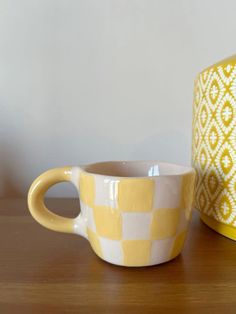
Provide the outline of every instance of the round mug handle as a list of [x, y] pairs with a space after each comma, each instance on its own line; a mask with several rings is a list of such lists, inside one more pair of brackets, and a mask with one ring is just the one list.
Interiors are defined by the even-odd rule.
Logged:
[[79, 227], [75, 223], [75, 219], [71, 218], [67, 218], [56, 214], [47, 209], [44, 203], [44, 198], [45, 194], [50, 187], [57, 183], [62, 182], [72, 182], [71, 178], [72, 176], [72, 167], [62, 167], [49, 170], [39, 176], [32, 184], [29, 191], [28, 196], [28, 206], [31, 213], [35, 220], [42, 225], [47, 228], [56, 231], [70, 233], [75, 233], [75, 228]]

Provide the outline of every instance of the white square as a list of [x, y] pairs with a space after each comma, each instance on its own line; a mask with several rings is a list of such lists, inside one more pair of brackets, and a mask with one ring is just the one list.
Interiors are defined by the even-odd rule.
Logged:
[[125, 240], [131, 240], [150, 239], [150, 232], [152, 216], [152, 213], [122, 213], [122, 239]]
[[95, 204], [99, 206], [108, 206], [112, 208], [117, 208], [117, 206], [118, 184], [119, 181], [114, 179], [105, 178], [101, 176], [95, 176], [95, 187], [96, 192], [95, 199]]
[[163, 177], [157, 178], [155, 185], [154, 201], [153, 206], [154, 209], [161, 208], [174, 208], [179, 207], [180, 202], [181, 190], [181, 177], [179, 176], [165, 176], [167, 177]]
[[170, 260], [170, 255], [173, 244], [175, 237], [174, 237], [166, 239], [152, 241], [151, 258], [151, 265], [153, 265], [165, 262], [169, 260]]
[[88, 228], [92, 230], [94, 232], [96, 232], [96, 228], [93, 214], [93, 209], [87, 205], [82, 202], [80, 202], [82, 216], [86, 223]]
[[71, 170], [71, 182], [73, 183], [77, 190], [78, 190], [79, 184], [79, 178], [80, 172], [80, 168], [76, 167], [72, 167]]
[[117, 265], [123, 265], [123, 254], [121, 246], [121, 241], [106, 239], [108, 238], [99, 237], [101, 247], [104, 260]]
[[179, 224], [177, 229], [177, 233], [182, 233], [182, 232], [187, 230], [189, 222], [190, 219], [187, 219], [186, 216], [185, 209], [180, 208], [182, 209], [180, 209], [180, 213]]

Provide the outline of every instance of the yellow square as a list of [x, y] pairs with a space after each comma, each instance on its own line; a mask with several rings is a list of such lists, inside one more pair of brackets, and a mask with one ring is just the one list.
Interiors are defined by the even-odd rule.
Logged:
[[151, 226], [151, 239], [156, 240], [168, 238], [173, 236], [176, 234], [179, 222], [180, 216], [180, 209], [178, 208], [160, 208], [162, 209], [157, 209], [153, 214], [153, 216]]
[[183, 247], [185, 240], [187, 232], [185, 231], [181, 233], [177, 236], [173, 245], [170, 257], [172, 259], [176, 257], [178, 255], [179, 255]]
[[102, 251], [100, 243], [99, 238], [93, 231], [88, 228], [87, 227], [87, 232], [89, 241], [94, 251], [98, 256], [102, 258]]
[[97, 232], [100, 236], [108, 238], [114, 240], [120, 240], [122, 236], [122, 217], [120, 211], [117, 209], [112, 208], [107, 206], [95, 206], [93, 207], [94, 219], [95, 223]]
[[195, 173], [190, 173], [188, 174], [187, 174], [182, 177], [181, 192], [181, 198], [180, 207], [189, 211], [192, 207], [194, 190], [195, 177]]
[[93, 175], [81, 172], [79, 182], [79, 188], [80, 198], [83, 203], [91, 207], [94, 205], [95, 193], [95, 182], [94, 177]]
[[148, 265], [150, 264], [151, 248], [151, 241], [147, 240], [123, 240], [122, 242], [122, 246], [124, 257], [124, 265], [127, 266], [143, 266]]
[[155, 182], [151, 179], [122, 179], [118, 185], [118, 206], [121, 211], [132, 212], [147, 212], [152, 210]]

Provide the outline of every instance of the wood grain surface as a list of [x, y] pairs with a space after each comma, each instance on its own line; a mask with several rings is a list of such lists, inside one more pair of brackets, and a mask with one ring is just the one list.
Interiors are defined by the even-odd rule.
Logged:
[[[198, 213], [194, 213], [186, 243], [182, 254], [171, 262], [157, 266], [142, 268], [127, 268], [111, 265], [99, 259], [93, 252], [88, 242], [80, 236], [58, 233], [47, 230], [34, 221], [27, 209], [26, 201], [21, 199], [1, 199], [0, 204], [0, 314], [29, 313], [84, 313], [95, 314], [104, 313], [111, 314], [140, 313], [144, 314], [153, 313], [236, 313], [236, 243], [219, 235], [207, 227], [199, 220]], [[79, 201], [72, 199], [51, 199], [47, 201], [48, 206], [56, 212], [72, 218], [78, 213]]]

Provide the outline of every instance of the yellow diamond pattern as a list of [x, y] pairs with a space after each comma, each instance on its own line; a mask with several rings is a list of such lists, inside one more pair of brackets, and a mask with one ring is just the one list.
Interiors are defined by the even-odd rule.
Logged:
[[195, 81], [194, 92], [193, 121], [192, 160], [193, 165], [197, 171], [195, 205], [200, 211], [215, 219], [220, 222], [230, 225], [236, 226], [236, 63], [235, 62], [224, 63], [211, 67], [199, 74]]

